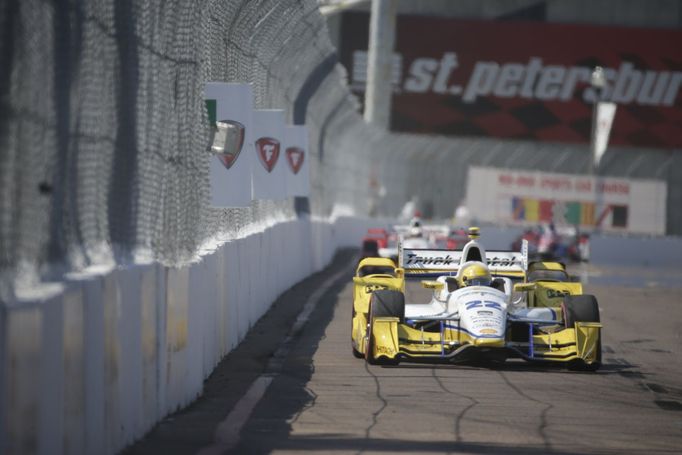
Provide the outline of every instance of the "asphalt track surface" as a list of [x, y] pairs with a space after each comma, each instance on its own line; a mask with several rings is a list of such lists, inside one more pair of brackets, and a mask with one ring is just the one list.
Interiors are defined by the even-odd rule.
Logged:
[[[371, 366], [351, 355], [349, 338], [354, 251], [343, 251], [326, 270], [296, 285], [277, 301], [270, 312], [260, 320], [240, 346], [227, 356], [206, 382], [204, 395], [188, 408], [162, 421], [145, 439], [125, 451], [129, 454], [296, 453], [383, 454], [387, 453], [548, 454], [682, 454], [682, 272], [588, 267], [573, 270], [586, 280], [585, 291], [598, 297], [603, 325], [603, 367], [596, 373], [573, 372], [559, 367], [533, 365], [520, 361], [510, 361], [499, 367], [458, 364], [402, 364], [396, 367]], [[313, 299], [307, 321], [295, 319]], [[254, 384], [265, 384], [263, 397], [254, 394]]]

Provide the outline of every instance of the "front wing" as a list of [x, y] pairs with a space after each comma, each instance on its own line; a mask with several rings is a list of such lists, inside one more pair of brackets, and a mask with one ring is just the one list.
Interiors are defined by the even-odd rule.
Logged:
[[390, 317], [376, 317], [372, 325], [372, 332], [364, 343], [356, 343], [364, 351], [368, 347], [372, 350], [365, 356], [379, 360], [447, 360], [451, 361], [466, 360], [476, 356], [495, 357], [502, 354], [506, 357], [516, 357], [531, 361], [568, 362], [581, 360], [588, 365], [598, 361], [597, 356], [601, 324], [589, 322], [576, 322], [574, 327], [561, 329], [551, 333], [533, 334], [534, 330], [533, 324], [528, 324], [528, 335], [525, 340], [517, 341], [494, 338], [473, 337], [464, 329], [458, 326], [457, 321], [434, 321], [436, 331], [421, 330], [400, 322], [398, 318]]

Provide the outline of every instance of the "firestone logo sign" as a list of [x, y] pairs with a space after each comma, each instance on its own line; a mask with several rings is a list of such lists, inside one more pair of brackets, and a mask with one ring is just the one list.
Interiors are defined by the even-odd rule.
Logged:
[[[234, 147], [230, 149], [227, 138], [225, 141], [225, 147], [223, 151], [217, 155], [222, 164], [229, 170], [237, 160], [242, 150], [245, 136], [245, 126], [238, 122], [231, 120], [221, 120], [219, 123], [227, 126], [228, 130], [237, 136], [233, 141], [234, 143]], [[226, 132], [222, 134], [229, 136]]]
[[303, 149], [299, 147], [288, 147], [285, 152], [285, 155], [290, 168], [294, 174], [298, 174], [304, 162], [305, 157], [305, 153]]
[[276, 139], [269, 137], [262, 137], [255, 142], [256, 150], [259, 160], [267, 172], [271, 173], [275, 166], [279, 157], [280, 151], [280, 142]]
[[[460, 97], [464, 103], [474, 103], [480, 97], [492, 96], [500, 98], [520, 98], [547, 101], [568, 101], [573, 99], [578, 90], [582, 90], [582, 100], [593, 104], [597, 95], [594, 88], [589, 86], [592, 71], [590, 67], [546, 64], [538, 57], [532, 57], [526, 62], [515, 62], [477, 61], [468, 75], [458, 73], [459, 64], [457, 52], [445, 52], [440, 59], [428, 58], [416, 58], [410, 63], [405, 78], [401, 73], [402, 56], [394, 53], [393, 76], [394, 91], [401, 93], [432, 93]], [[646, 106], [674, 106], [682, 83], [682, 72], [660, 71], [636, 69], [633, 63], [624, 60], [618, 68], [604, 68], [606, 84], [601, 93], [600, 100], [624, 104], [634, 104]], [[353, 56], [353, 89], [363, 89], [366, 81], [366, 51], [354, 51]], [[464, 80], [464, 84], [450, 83], [454, 80]]]

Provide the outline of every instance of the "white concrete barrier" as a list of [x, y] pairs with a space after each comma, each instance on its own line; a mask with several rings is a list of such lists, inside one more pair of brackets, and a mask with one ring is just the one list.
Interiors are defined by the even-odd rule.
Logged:
[[[682, 268], [682, 238], [676, 237], [617, 235], [605, 233], [593, 233], [590, 237], [590, 262], [599, 265], [612, 265], [646, 267], [667, 267]], [[481, 242], [489, 249], [509, 249], [512, 243], [524, 230], [519, 227], [506, 227], [484, 226], [481, 230]]]
[[647, 267], [667, 267], [682, 268], [682, 238], [678, 237], [628, 237], [609, 235], [592, 236], [590, 243], [591, 261], [596, 264]]
[[384, 226], [375, 220], [340, 218], [333, 221], [302, 219], [278, 224], [225, 244], [188, 267], [170, 268], [155, 264], [142, 264], [70, 275], [63, 283], [41, 285], [13, 301], [0, 304], [0, 454], [115, 454], [146, 433], [164, 416], [192, 402], [202, 391], [203, 382], [224, 355], [236, 346], [282, 292], [330, 262], [337, 247], [358, 246], [367, 228]]

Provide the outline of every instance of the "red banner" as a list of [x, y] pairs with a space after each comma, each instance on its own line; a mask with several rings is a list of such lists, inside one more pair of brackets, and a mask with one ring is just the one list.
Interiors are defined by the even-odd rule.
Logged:
[[[606, 85], [601, 92], [601, 100], [617, 103], [617, 109], [610, 140], [610, 144], [669, 148], [682, 147], [682, 30], [587, 26], [530, 22], [471, 21], [423, 16], [399, 16], [393, 70], [394, 90], [391, 129], [395, 131], [586, 143], [590, 137], [592, 109], [595, 91], [589, 84], [592, 69], [598, 65], [605, 69]], [[368, 15], [364, 13], [346, 13], [343, 18], [341, 59], [350, 71], [352, 90], [363, 94], [365, 84]]]

